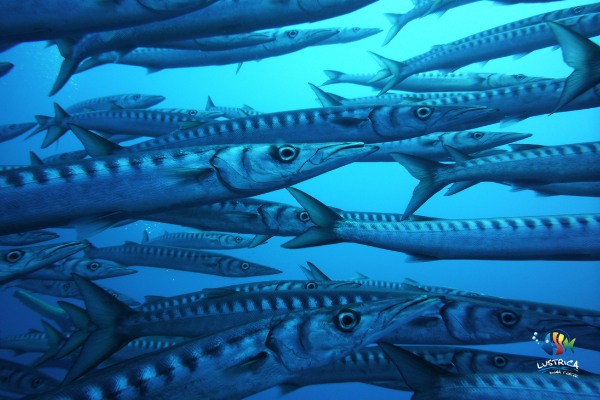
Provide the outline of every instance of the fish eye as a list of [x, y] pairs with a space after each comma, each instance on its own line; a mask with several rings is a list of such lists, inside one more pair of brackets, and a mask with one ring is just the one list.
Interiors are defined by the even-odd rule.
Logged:
[[65, 160], [67, 158], [67, 154], [66, 153], [62, 153], [59, 158], [62, 160]]
[[24, 254], [25, 253], [19, 250], [14, 250], [12, 251], [11, 251], [5, 255], [5, 260], [8, 262], [13, 263], [18, 262], [23, 256]]
[[583, 9], [583, 7], [579, 6], [578, 7], [574, 7], [573, 10], [574, 13], [577, 14], [581, 13]]
[[427, 119], [433, 114], [433, 110], [429, 107], [420, 107], [415, 110], [415, 116], [420, 119], [422, 120], [426, 120]]
[[43, 384], [43, 379], [41, 378], [37, 378], [32, 382], [34, 387], [38, 387]]
[[138, 94], [137, 94], [133, 96], [133, 99], [136, 100], [140, 99], [141, 96]]
[[241, 243], [243, 239], [242, 237], [236, 237], [235, 240], [236, 243]]
[[511, 326], [514, 325], [518, 322], [518, 318], [516, 314], [513, 312], [509, 311], [505, 311], [501, 313], [500, 317], [500, 321], [503, 325], [507, 326]]
[[309, 212], [303, 211], [298, 214], [298, 219], [302, 222], [306, 222], [310, 221], [310, 217], [308, 213]]
[[197, 115], [198, 111], [196, 110], [191, 110], [187, 113], [190, 115]]
[[484, 132], [474, 132], [472, 135], [472, 137], [476, 139], [480, 139], [484, 137]]
[[526, 78], [527, 77], [523, 74], [519, 74], [515, 75], [515, 78], [518, 80], [522, 80]]
[[9, 124], [9, 129], [14, 129], [18, 126], [15, 124], [11, 124], [10, 126]]
[[350, 309], [342, 309], [334, 319], [334, 322], [337, 328], [343, 332], [350, 332], [357, 326], [360, 321], [360, 313]]
[[244, 270], [248, 270], [250, 266], [251, 265], [247, 262], [245, 262], [241, 264], [241, 268]]
[[293, 146], [289, 145], [285, 145], [278, 148], [278, 155], [281, 161], [286, 162], [292, 162], [297, 156], [299, 152], [298, 149]]
[[294, 38], [298, 35], [298, 31], [296, 30], [290, 30], [292, 31], [288, 31], [287, 34], [290, 38]]
[[355, 27], [351, 29], [355, 32], [356, 32], [360, 30], [360, 28], [356, 27]]
[[67, 291], [70, 290], [71, 285], [69, 284], [71, 283], [66, 283], [62, 285], [63, 290]]
[[100, 266], [101, 265], [97, 262], [93, 262], [89, 264], [89, 269], [91, 269], [93, 271], [97, 270]]
[[496, 367], [500, 368], [504, 368], [507, 364], [507, 360], [504, 356], [498, 355], [497, 355], [493, 357], [493, 363]]
[[308, 282], [307, 284], [306, 282], [305, 288], [310, 290], [317, 289], [318, 287], [317, 283], [315, 282]]

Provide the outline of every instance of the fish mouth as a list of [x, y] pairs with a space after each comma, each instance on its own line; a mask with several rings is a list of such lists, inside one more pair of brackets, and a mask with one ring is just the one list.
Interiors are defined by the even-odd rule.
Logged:
[[166, 99], [166, 97], [164, 96], [156, 95], [152, 95], [154, 96], [150, 96], [149, 101], [153, 103], [152, 105], [156, 105], [156, 104], [160, 103]]
[[261, 276], [279, 274], [283, 272], [279, 270], [274, 268], [266, 267], [259, 267], [252, 276]]
[[[430, 297], [426, 295], [424, 295], [399, 303], [397, 298], [394, 304], [383, 309], [379, 313], [380, 329], [385, 329], [407, 323], [420, 316], [426, 311], [443, 303], [443, 296], [435, 297]], [[389, 299], [393, 301], [394, 299]]]
[[379, 146], [367, 145], [361, 142], [350, 142], [352, 143], [333, 144], [321, 148], [310, 158], [309, 162], [314, 165], [322, 164], [337, 158], [354, 158], [359, 159], [378, 150]]
[[305, 38], [307, 39], [324, 40], [329, 38], [339, 33], [340, 32], [339, 30], [334, 28], [335, 29], [320, 29], [311, 31], [306, 34]]
[[105, 276], [112, 277], [117, 277], [130, 275], [138, 273], [138, 271], [130, 268], [118, 267], [110, 267], [106, 273]]
[[71, 242], [63, 243], [49, 247], [40, 252], [38, 259], [51, 262], [65, 258], [78, 252], [90, 246], [90, 243], [84, 242], [75, 241]]
[[526, 139], [534, 135], [526, 133], [507, 132], [499, 136], [497, 146], [515, 142], [518, 141]]

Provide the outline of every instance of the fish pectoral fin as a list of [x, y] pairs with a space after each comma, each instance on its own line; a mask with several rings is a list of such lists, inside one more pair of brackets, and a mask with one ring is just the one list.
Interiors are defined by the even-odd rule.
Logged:
[[529, 190], [540, 187], [546, 185], [546, 183], [544, 182], [530, 181], [521, 181], [517, 182], [510, 182], [511, 187], [512, 187], [510, 191], [513, 192], [517, 192], [525, 190]]
[[116, 211], [114, 212], [95, 217], [76, 220], [71, 222], [74, 225], [77, 233], [78, 240], [83, 240], [102, 232], [118, 224], [124, 219], [124, 212], [120, 211]]
[[293, 239], [281, 245], [282, 248], [294, 249], [327, 245], [345, 242], [334, 233], [326, 228], [312, 227], [309, 230]]
[[319, 100], [323, 107], [329, 107], [342, 106], [343, 104], [339, 101], [334, 98], [328, 93], [310, 83], [309, 84], [310, 87], [317, 96]]
[[273, 237], [270, 235], [256, 235], [248, 246], [248, 248], [254, 248], [258, 246], [267, 242], [267, 240]]
[[68, 124], [69, 127], [81, 142], [87, 152], [91, 157], [106, 156], [114, 154], [115, 151], [122, 149], [122, 146], [121, 146], [88, 130], [73, 124]]
[[146, 70], [147, 74], [153, 74], [162, 71], [162, 68], [158, 68], [148, 67]]
[[368, 280], [371, 278], [369, 278], [363, 274], [359, 272], [356, 272], [356, 275], [350, 280]]
[[138, 243], [131, 241], [124, 241], [124, 245], [139, 245]]
[[178, 123], [180, 131], [197, 127], [206, 123], [206, 121], [183, 121]]
[[371, 121], [368, 119], [359, 118], [345, 117], [341, 117], [339, 118], [334, 118], [329, 121], [330, 122], [338, 127], [345, 129], [359, 129]]
[[460, 163], [468, 161], [473, 159], [475, 158], [451, 146], [447, 145], [443, 145], [444, 148], [449, 154], [456, 163]]
[[258, 214], [249, 212], [230, 212], [225, 214], [227, 220], [230, 220], [234, 222], [241, 223], [246, 223], [251, 222], [256, 220], [260, 217]]
[[113, 102], [108, 102], [110, 111], [111, 110], [120, 110], [124, 109], [123, 107], [119, 106]]
[[270, 355], [265, 351], [259, 353], [251, 358], [240, 363], [234, 366], [224, 369], [222, 372], [226, 375], [233, 377], [244, 374], [253, 374], [263, 365], [264, 365]]
[[280, 396], [284, 396], [302, 388], [302, 386], [297, 385], [290, 383], [286, 383], [276, 386], [278, 387], [280, 392]]
[[243, 110], [245, 109], [238, 108], [237, 111], [241, 118], [246, 118], [250, 116], [246, 111]]
[[168, 169], [161, 170], [157, 173], [164, 177], [170, 177], [174, 179], [176, 184], [192, 183], [196, 183], [201, 182], [214, 174], [215, 170], [211, 168], [170, 168]]
[[500, 128], [505, 128], [509, 127], [530, 117], [531, 116], [528, 111], [523, 113], [515, 116], [508, 116], [502, 119], [500, 123]]
[[478, 181], [460, 181], [452, 184], [444, 194], [444, 196], [450, 196], [456, 194], [473, 186], [479, 183]]
[[415, 263], [424, 262], [439, 261], [439, 258], [437, 258], [432, 256], [421, 254], [417, 254], [407, 253], [407, 257], [405, 261], [407, 263]]

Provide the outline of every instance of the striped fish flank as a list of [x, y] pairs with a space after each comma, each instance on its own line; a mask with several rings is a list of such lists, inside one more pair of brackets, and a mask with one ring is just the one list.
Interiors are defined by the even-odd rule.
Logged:
[[167, 233], [149, 240], [143, 244], [155, 246], [164, 246], [197, 249], [237, 249], [247, 247], [252, 242], [252, 238], [215, 232], [188, 233], [182, 232], [180, 233]]

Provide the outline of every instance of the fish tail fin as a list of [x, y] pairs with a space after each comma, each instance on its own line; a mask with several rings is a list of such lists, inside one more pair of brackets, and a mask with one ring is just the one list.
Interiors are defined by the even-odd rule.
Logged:
[[323, 86], [338, 83], [339, 78], [344, 75], [344, 73], [339, 71], [331, 70], [324, 70], [323, 72], [326, 74], [329, 79], [320, 86]]
[[62, 63], [60, 69], [59, 73], [55, 82], [48, 96], [54, 96], [68, 81], [75, 72], [80, 62], [80, 59], [65, 58]]
[[382, 45], [382, 47], [388, 44], [399, 32], [406, 24], [403, 20], [404, 14], [385, 13], [384, 15], [392, 25], [392, 26], [389, 30], [387, 35]]
[[55, 117], [55, 122], [57, 125], [61, 125], [65, 119], [70, 117], [70, 116], [61, 106], [56, 103], [54, 103]]
[[64, 345], [60, 349], [54, 358], [59, 359], [65, 357], [81, 346], [87, 339], [89, 335], [89, 330], [91, 322], [85, 310], [68, 302], [60, 301], [57, 303], [68, 315], [73, 325], [77, 330], [71, 334]]
[[30, 152], [30, 164], [33, 166], [39, 166], [44, 165], [43, 161], [41, 160], [39, 156], [36, 156], [38, 155], [31, 151]]
[[215, 107], [215, 105], [212, 100], [210, 96], [208, 96], [206, 105], [205, 110], [208, 111], [209, 111]]
[[373, 82], [377, 80], [380, 80], [391, 75], [392, 77], [386, 84], [379, 94], [380, 96], [393, 88], [400, 83], [410, 75], [405, 72], [406, 64], [380, 56], [372, 52], [369, 52], [376, 60], [380, 66], [384, 69], [375, 76], [368, 82]]
[[90, 131], [73, 124], [68, 124], [69, 127], [81, 142], [88, 154], [92, 157], [112, 155], [117, 151], [123, 148], [123, 147]]
[[325, 92], [321, 89], [310, 83], [308, 83], [311, 88], [317, 96], [323, 107], [329, 107], [342, 106], [343, 104], [339, 101], [333, 98], [329, 93]]
[[444, 185], [435, 181], [435, 176], [440, 169], [452, 167], [440, 163], [419, 157], [398, 153], [390, 153], [390, 156], [397, 162], [406, 168], [411, 175], [420, 181], [414, 191], [411, 199], [405, 211], [402, 219], [405, 220], [438, 191], [442, 189]]
[[[65, 377], [63, 384], [73, 381], [98, 365], [115, 352], [127, 344], [128, 340], [117, 334], [116, 329], [118, 322], [132, 313], [132, 309], [95, 284], [77, 274], [71, 274], [80, 291], [86, 306], [87, 316], [91, 323], [95, 325], [97, 329], [91, 332], [83, 344], [81, 352], [70, 370]], [[75, 318], [82, 318], [80, 312]], [[84, 318], [77, 323], [85, 323]]]
[[67, 129], [61, 128], [63, 127], [56, 125], [52, 125], [48, 130], [45, 137], [43, 142], [41, 148], [44, 149], [48, 147], [53, 143], [55, 142], [67, 132]]
[[441, 377], [448, 377], [456, 375], [426, 361], [416, 355], [397, 346], [391, 344], [378, 342], [379, 346], [395, 365], [410, 389], [416, 392], [426, 392], [437, 386], [437, 380]]
[[300, 204], [308, 213], [312, 221], [318, 226], [311, 228], [307, 231], [294, 239], [282, 245], [285, 248], [300, 248], [318, 246], [343, 242], [332, 229], [336, 223], [344, 220], [336, 212], [314, 198], [303, 192], [297, 189], [289, 187], [288, 190]]
[[566, 64], [575, 69], [566, 80], [560, 99], [553, 113], [558, 111], [579, 96], [600, 83], [600, 46], [579, 33], [556, 22], [550, 21], [549, 24], [563, 50], [563, 58]]
[[64, 335], [55, 328], [45, 321], [41, 320], [44, 330], [46, 334], [46, 338], [50, 347], [48, 351], [29, 364], [30, 367], [35, 368], [42, 364], [48, 360], [55, 357], [55, 356], [59, 350], [59, 346], [64, 339]]
[[25, 139], [25, 140], [30, 138], [42, 131], [48, 129], [47, 125], [52, 118], [47, 116], [39, 115], [34, 116], [34, 117], [39, 126], [30, 133]]

